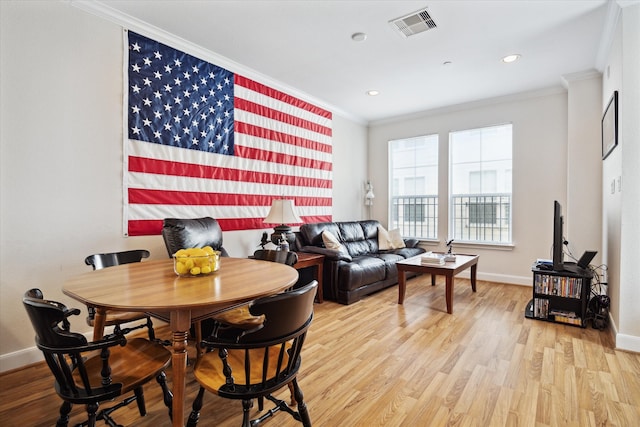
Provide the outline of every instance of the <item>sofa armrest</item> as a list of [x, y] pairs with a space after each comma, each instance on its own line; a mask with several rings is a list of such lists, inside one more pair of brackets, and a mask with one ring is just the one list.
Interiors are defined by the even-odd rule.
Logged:
[[340, 260], [350, 262], [352, 261], [352, 257], [347, 253], [342, 251], [325, 248], [314, 246], [309, 245], [304, 247], [299, 250], [302, 252], [306, 252], [315, 253], [323, 255], [330, 260], [338, 261]]
[[407, 238], [409, 239], [404, 239], [405, 245], [407, 247], [411, 248], [418, 247], [419, 243], [419, 240], [414, 238]]

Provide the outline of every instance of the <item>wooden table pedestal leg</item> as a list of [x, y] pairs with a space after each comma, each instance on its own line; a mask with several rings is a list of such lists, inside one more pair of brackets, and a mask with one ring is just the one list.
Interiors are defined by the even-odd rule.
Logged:
[[187, 349], [187, 344], [188, 332], [173, 332], [172, 376], [172, 387], [173, 397], [172, 410], [173, 426], [184, 427], [184, 403], [186, 383]]
[[94, 320], [93, 341], [97, 341], [101, 340], [104, 336], [104, 331], [106, 320], [106, 310], [103, 308], [97, 308], [95, 311]]
[[185, 405], [186, 373], [187, 359], [188, 333], [191, 323], [191, 313], [188, 311], [176, 311], [171, 313], [170, 326], [173, 336], [172, 373], [173, 373], [172, 382], [173, 401], [172, 408], [172, 423], [173, 427], [183, 427], [185, 418]]

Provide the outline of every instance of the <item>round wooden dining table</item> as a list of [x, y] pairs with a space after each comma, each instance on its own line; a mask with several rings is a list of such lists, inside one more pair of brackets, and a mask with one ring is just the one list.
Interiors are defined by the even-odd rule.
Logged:
[[206, 276], [190, 277], [179, 277], [174, 273], [172, 260], [155, 260], [121, 265], [88, 272], [68, 279], [63, 286], [63, 293], [89, 306], [95, 307], [94, 340], [102, 338], [106, 311], [144, 312], [168, 322], [172, 333], [173, 352], [172, 357], [173, 426], [184, 426], [185, 394], [188, 332], [192, 323], [208, 317], [213, 313], [237, 306], [260, 297], [278, 293], [294, 285], [298, 278], [298, 271], [285, 264], [241, 258], [222, 257], [219, 271]]

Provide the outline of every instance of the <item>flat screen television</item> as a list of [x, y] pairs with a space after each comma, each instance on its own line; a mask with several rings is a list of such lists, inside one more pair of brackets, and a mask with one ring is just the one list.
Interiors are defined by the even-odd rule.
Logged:
[[563, 248], [564, 244], [563, 229], [563, 224], [562, 207], [558, 201], [554, 201], [553, 244], [552, 258], [554, 271], [563, 271], [564, 267], [564, 253]]

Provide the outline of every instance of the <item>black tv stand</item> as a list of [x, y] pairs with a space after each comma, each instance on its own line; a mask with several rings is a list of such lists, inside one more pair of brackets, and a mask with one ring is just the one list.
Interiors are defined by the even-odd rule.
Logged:
[[527, 305], [525, 309], [525, 317], [535, 319], [586, 327], [588, 302], [591, 289], [592, 272], [584, 269], [572, 263], [564, 263], [562, 271], [542, 269], [534, 264], [532, 268], [533, 276], [533, 298]]

